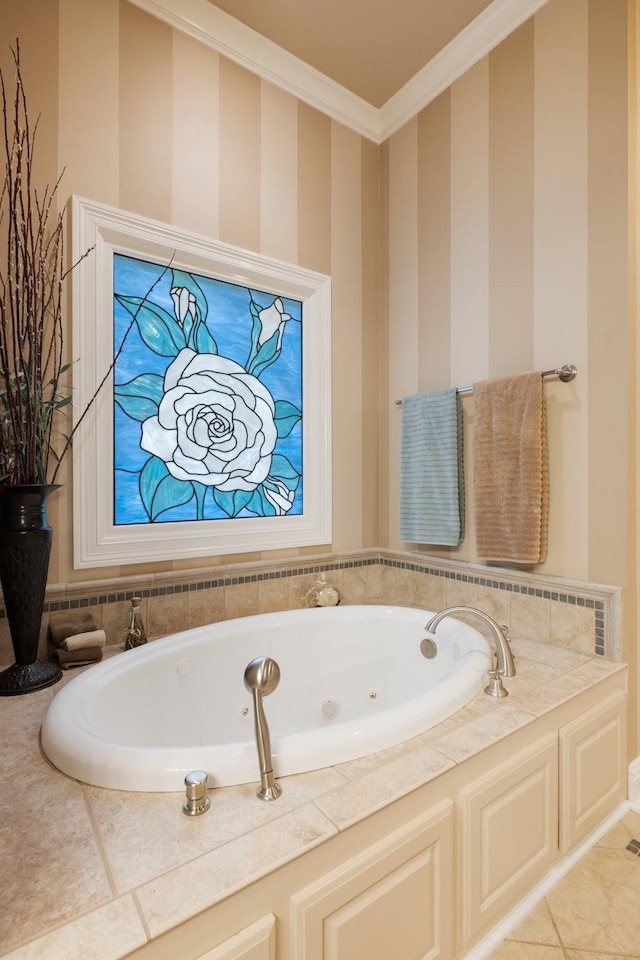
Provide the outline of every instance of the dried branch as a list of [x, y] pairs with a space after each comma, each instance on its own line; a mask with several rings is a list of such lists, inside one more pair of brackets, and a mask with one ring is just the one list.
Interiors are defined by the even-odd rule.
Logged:
[[175, 250], [169, 261], [164, 267], [161, 272], [148, 289], [135, 311], [129, 324], [126, 329], [121, 342], [106, 372], [100, 381], [69, 435], [65, 439], [65, 443], [59, 455], [53, 452], [57, 462], [51, 481], [55, 482], [56, 478], [64, 457], [71, 447], [76, 433], [112, 372], [124, 348], [129, 333], [136, 322], [138, 314], [155, 288], [171, 268], [175, 257]]
[[61, 382], [71, 365], [63, 363], [64, 329], [62, 306], [64, 281], [92, 250], [88, 250], [65, 271], [64, 224], [66, 205], [56, 214], [58, 193], [63, 172], [52, 186], [47, 185], [39, 192], [33, 183], [34, 153], [38, 121], [31, 127], [21, 71], [19, 41], [11, 48], [16, 70], [15, 95], [9, 104], [4, 76], [0, 70], [0, 96], [3, 120], [0, 136], [0, 152], [4, 143], [6, 163], [4, 180], [0, 192], [0, 483], [9, 484], [47, 483], [52, 459], [56, 462], [50, 480], [54, 483], [64, 458], [70, 449], [75, 434], [114, 368], [143, 303], [171, 267], [173, 256], [152, 285], [140, 304], [109, 367], [70, 433], [57, 444], [52, 441], [54, 420], [71, 401], [71, 394]]
[[3, 113], [2, 136], [6, 160], [4, 181], [0, 193], [0, 226], [3, 230], [4, 251], [0, 250], [0, 482], [15, 484], [45, 483], [47, 479], [54, 414], [63, 401], [59, 391], [64, 345], [62, 305], [64, 270], [64, 209], [56, 214], [59, 180], [39, 192], [33, 182], [34, 154], [38, 122], [31, 126], [21, 70], [19, 41], [12, 51], [16, 71], [14, 96], [9, 103], [4, 76], [0, 73], [0, 87]]

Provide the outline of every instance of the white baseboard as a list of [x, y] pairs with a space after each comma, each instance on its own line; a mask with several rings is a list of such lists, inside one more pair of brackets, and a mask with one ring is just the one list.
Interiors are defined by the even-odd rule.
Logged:
[[640, 757], [638, 757], [629, 764], [628, 775], [628, 793], [629, 801], [632, 807], [636, 812], [640, 812]]
[[[624, 815], [636, 805], [629, 800], [622, 803], [593, 831], [575, 848], [550, 870], [540, 883], [501, 921], [478, 943], [465, 955], [464, 960], [485, 960], [497, 947], [533, 909], [557, 884]], [[640, 801], [640, 757], [631, 766], [637, 763], [636, 786]]]

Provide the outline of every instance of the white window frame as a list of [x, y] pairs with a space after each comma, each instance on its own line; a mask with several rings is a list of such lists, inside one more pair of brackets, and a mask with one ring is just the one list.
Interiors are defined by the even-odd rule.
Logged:
[[[74, 426], [79, 423], [73, 441], [73, 481], [74, 565], [75, 569], [294, 548], [331, 542], [331, 282], [330, 277], [80, 197], [72, 197], [72, 252], [74, 264], [92, 247], [72, 273], [73, 385]], [[141, 258], [203, 276], [225, 280], [303, 302], [303, 514], [296, 516], [241, 518], [115, 526], [113, 520], [113, 380], [110, 374], [86, 413], [82, 416], [113, 361], [113, 257], [115, 253]]]

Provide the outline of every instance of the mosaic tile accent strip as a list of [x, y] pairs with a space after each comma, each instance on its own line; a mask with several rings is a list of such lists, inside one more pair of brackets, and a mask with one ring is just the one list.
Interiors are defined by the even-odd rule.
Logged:
[[480, 586], [582, 607], [594, 610], [594, 654], [605, 656], [605, 610], [603, 601], [579, 595], [514, 583], [487, 576], [483, 576], [429, 566], [413, 562], [395, 561], [382, 557], [379, 562], [384, 565], [402, 569]]
[[[144, 599], [232, 586], [278, 580], [308, 575], [330, 574], [334, 571], [375, 566], [382, 566], [508, 592], [586, 608], [594, 609], [594, 654], [604, 656], [606, 651], [605, 605], [603, 601], [573, 593], [511, 582], [505, 578], [460, 571], [409, 560], [399, 560], [374, 555], [364, 558], [319, 562], [303, 566], [262, 572], [232, 575], [199, 581], [105, 593], [72, 599], [45, 601], [44, 614], [128, 601], [137, 595]], [[6, 617], [4, 609], [0, 607], [0, 620]]]
[[[164, 587], [143, 588], [79, 599], [45, 602], [44, 612], [55, 612], [108, 603], [128, 601], [135, 597], [148, 598], [261, 582], [270, 581], [305, 575], [327, 573], [337, 570], [376, 565], [380, 562], [378, 558], [368, 558], [361, 561], [326, 563], [319, 563], [312, 566], [253, 574], [231, 576], [182, 584], [168, 585]], [[0, 616], [6, 616], [3, 609]]]

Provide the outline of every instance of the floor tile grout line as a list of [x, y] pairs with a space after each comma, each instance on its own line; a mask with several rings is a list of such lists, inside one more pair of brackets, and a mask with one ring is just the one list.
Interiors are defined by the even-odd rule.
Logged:
[[[569, 960], [556, 920], [547, 897], [545, 897], [543, 901], [546, 907], [554, 928], [558, 941], [563, 953], [565, 960]], [[561, 881], [558, 883], [562, 883], [562, 879]]]

